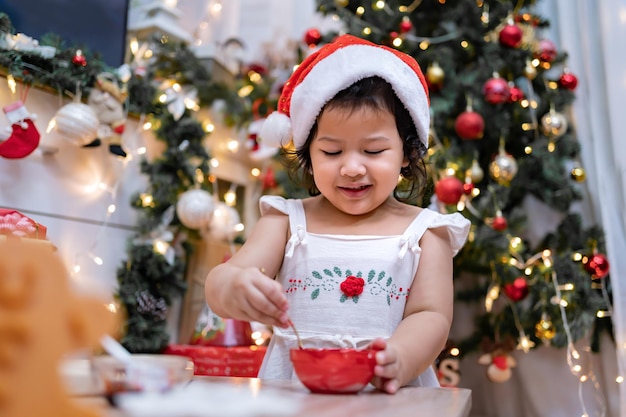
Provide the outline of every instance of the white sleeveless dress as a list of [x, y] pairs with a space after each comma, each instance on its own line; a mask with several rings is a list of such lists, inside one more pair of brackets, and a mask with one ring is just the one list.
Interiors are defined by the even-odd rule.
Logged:
[[[351, 235], [332, 235], [311, 233], [306, 230], [306, 218], [301, 200], [287, 199], [277, 196], [263, 196], [260, 200], [260, 208], [262, 216], [271, 207], [289, 216], [291, 236], [286, 246], [282, 267], [276, 278], [284, 287], [290, 306], [289, 315], [297, 327], [304, 346], [312, 348], [362, 348], [377, 337], [389, 338], [402, 319], [407, 296], [418, 266], [421, 250], [419, 242], [427, 228], [447, 227], [452, 248], [455, 255], [464, 244], [469, 230], [470, 222], [459, 213], [441, 214], [428, 208], [421, 211], [402, 235], [387, 236]], [[259, 373], [259, 379], [297, 379], [289, 358], [289, 350], [298, 346], [292, 330], [274, 327], [274, 332]], [[339, 286], [349, 277], [363, 278], [364, 282], [362, 293], [355, 296], [346, 296]], [[410, 385], [438, 387], [439, 383], [433, 369], [429, 367]], [[419, 334], [415, 334], [416, 349], [419, 343]]]

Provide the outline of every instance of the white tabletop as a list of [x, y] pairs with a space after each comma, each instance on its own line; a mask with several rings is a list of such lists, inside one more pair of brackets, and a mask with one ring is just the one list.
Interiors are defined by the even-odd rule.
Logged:
[[375, 390], [371, 387], [357, 394], [336, 395], [312, 394], [298, 382], [284, 381], [262, 381], [256, 378], [218, 377], [196, 376], [187, 386], [178, 389], [175, 394], [156, 394], [151, 398], [128, 398], [131, 402], [122, 403], [123, 410], [108, 407], [103, 397], [82, 397], [79, 401], [85, 404], [96, 405], [105, 409], [103, 414], [107, 417], [122, 417], [165, 416], [178, 417], [197, 416], [216, 417], [225, 415], [247, 417], [275, 416], [296, 417], [378, 417], [386, 415], [397, 417], [431, 416], [444, 417], [468, 417], [471, 406], [471, 391], [467, 389], [453, 388], [406, 387], [391, 395]]

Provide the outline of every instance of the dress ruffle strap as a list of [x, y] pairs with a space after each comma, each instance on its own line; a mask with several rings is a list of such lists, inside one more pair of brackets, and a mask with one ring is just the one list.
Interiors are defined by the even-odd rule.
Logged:
[[407, 237], [403, 236], [400, 240], [400, 250], [398, 254], [398, 259], [403, 259], [409, 249], [415, 254], [417, 255], [421, 253], [421, 249], [419, 245], [419, 240], [422, 235], [415, 234], [411, 234]]
[[285, 255], [286, 257], [291, 258], [293, 255], [295, 248], [299, 245], [306, 245], [306, 235], [304, 226], [300, 225], [297, 225], [289, 240], [288, 239]]

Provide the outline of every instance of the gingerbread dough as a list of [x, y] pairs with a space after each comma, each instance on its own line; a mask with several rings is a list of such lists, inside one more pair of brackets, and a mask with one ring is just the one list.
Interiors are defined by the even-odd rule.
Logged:
[[105, 307], [104, 301], [76, 294], [70, 286], [67, 272], [50, 242], [30, 239], [7, 239], [0, 242], [0, 415], [10, 417], [95, 417], [101, 415], [97, 410], [84, 408], [76, 404], [65, 390], [58, 371], [60, 362], [65, 355], [79, 350], [96, 348], [102, 335], [114, 332], [118, 324], [116, 316]]

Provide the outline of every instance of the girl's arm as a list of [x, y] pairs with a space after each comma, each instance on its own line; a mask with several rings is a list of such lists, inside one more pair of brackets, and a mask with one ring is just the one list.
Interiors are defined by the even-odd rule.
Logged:
[[288, 216], [272, 209], [261, 217], [243, 246], [226, 262], [215, 266], [208, 274], [205, 281], [205, 298], [211, 310], [221, 317], [249, 321], [257, 321], [268, 325], [287, 326], [287, 300], [281, 285], [273, 279], [281, 266], [288, 233]]
[[377, 339], [372, 346], [381, 350], [377, 355], [377, 366], [375, 372], [374, 386], [393, 394], [402, 386], [410, 382], [431, 366], [445, 346], [451, 325], [453, 313], [453, 254], [445, 227], [427, 230], [420, 242], [421, 252], [418, 269], [415, 276], [405, 308], [404, 317], [397, 329], [388, 340]]

